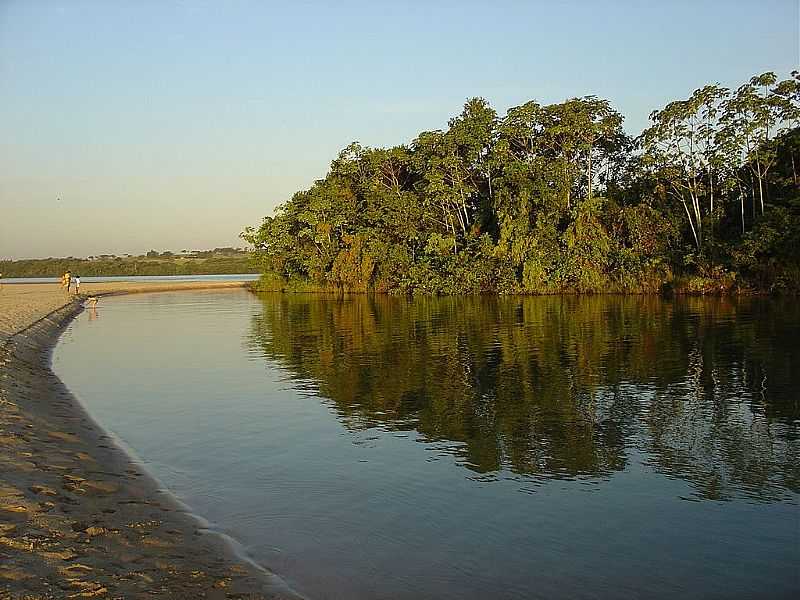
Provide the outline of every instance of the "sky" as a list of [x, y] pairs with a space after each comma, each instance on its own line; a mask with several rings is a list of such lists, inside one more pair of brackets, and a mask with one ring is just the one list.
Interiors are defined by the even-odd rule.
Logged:
[[533, 99], [545, 104], [591, 93], [608, 99], [625, 116], [628, 133], [639, 134], [650, 112], [710, 82], [735, 88], [755, 74], [772, 69], [783, 79], [800, 64], [800, 4], [799, 0], [653, 1], [442, 1], [392, 0], [317, 2], [118, 0], [0, 0], [0, 259], [194, 249], [244, 245], [237, 235], [324, 174], [340, 149], [356, 140], [369, 147], [409, 143], [420, 131], [444, 128], [469, 97], [484, 96], [499, 113]]

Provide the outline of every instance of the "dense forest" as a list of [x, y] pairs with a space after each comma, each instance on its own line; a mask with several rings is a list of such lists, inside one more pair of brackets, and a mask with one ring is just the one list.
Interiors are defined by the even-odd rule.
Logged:
[[232, 248], [216, 248], [208, 251], [185, 251], [181, 253], [174, 253], [170, 251], [159, 252], [152, 250], [141, 256], [127, 256], [104, 255], [81, 258], [68, 257], [63, 258], [30, 259], [10, 261], [0, 261], [0, 271], [4, 278], [31, 277], [58, 277], [67, 271], [86, 277], [97, 276], [151, 276], [174, 275], [228, 274], [256, 273], [251, 254], [245, 250]]
[[650, 114], [650, 127], [634, 139], [623, 130], [623, 116], [605, 99], [589, 96], [549, 105], [528, 102], [500, 116], [481, 98], [468, 99], [461, 114], [450, 120], [448, 129], [422, 132], [410, 144], [383, 149], [351, 144], [333, 161], [326, 177], [297, 193], [256, 228], [249, 228], [241, 235], [255, 247], [264, 289], [369, 291], [424, 294], [604, 292], [657, 292], [671, 289], [692, 294], [731, 291], [799, 292], [800, 288], [800, 76], [795, 71], [787, 81], [765, 72], [733, 90], [711, 84]]

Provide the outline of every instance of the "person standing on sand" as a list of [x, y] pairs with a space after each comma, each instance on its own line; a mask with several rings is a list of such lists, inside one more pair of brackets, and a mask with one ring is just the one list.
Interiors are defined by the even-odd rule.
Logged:
[[64, 278], [64, 280], [63, 284], [66, 289], [66, 292], [69, 293], [70, 291], [72, 278], [71, 271], [68, 270], [65, 274], [63, 280]]
[[75, 279], [75, 294], [79, 296], [80, 290], [80, 275], [76, 274]]

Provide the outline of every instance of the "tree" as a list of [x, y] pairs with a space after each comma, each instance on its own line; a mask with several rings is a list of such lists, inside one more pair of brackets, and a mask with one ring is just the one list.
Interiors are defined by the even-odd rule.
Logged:
[[[760, 288], [789, 279], [799, 259], [789, 252], [799, 218], [797, 139], [800, 116], [800, 80], [796, 74], [784, 82], [767, 73], [753, 78], [734, 92], [709, 84], [651, 114], [651, 123], [633, 145], [622, 129], [623, 117], [607, 100], [588, 95], [545, 106], [533, 101], [509, 109], [501, 118], [483, 98], [470, 98], [445, 129], [421, 132], [409, 146], [370, 148], [354, 142], [338, 153], [325, 177], [298, 192], [260, 224], [243, 233], [265, 270], [283, 287], [412, 293], [607, 291], [653, 291], [673, 281], [673, 276], [699, 279], [689, 289], [716, 289], [737, 279], [734, 270]], [[765, 269], [757, 268], [771, 255], [786, 257]], [[744, 209], [748, 201], [754, 207], [749, 229]], [[774, 207], [775, 216], [762, 216]]]
[[[702, 251], [704, 215], [714, 214], [714, 179], [722, 157], [722, 149], [718, 134], [718, 117], [721, 103], [729, 91], [716, 85], [712, 85], [696, 90], [689, 99], [669, 103], [665, 108], [653, 112], [650, 116], [653, 125], [644, 131], [638, 140], [645, 154], [645, 164], [649, 166], [665, 193], [679, 201], [685, 210], [697, 251]], [[707, 210], [703, 208], [706, 197], [708, 201]]]
[[772, 71], [754, 77], [747, 83], [739, 87], [735, 93], [725, 104], [723, 119], [725, 126], [725, 133], [745, 164], [751, 176], [751, 186], [753, 190], [753, 209], [754, 215], [756, 210], [755, 187], [757, 185], [760, 214], [764, 214], [768, 190], [766, 186], [766, 178], [776, 159], [775, 153], [770, 150], [770, 141], [790, 124], [798, 120], [798, 79], [796, 75], [792, 79], [780, 82]]
[[561, 164], [567, 208], [570, 208], [572, 194], [586, 190], [585, 199], [591, 199], [597, 173], [609, 168], [611, 159], [625, 145], [626, 137], [622, 129], [623, 116], [611, 107], [609, 101], [590, 96], [574, 98], [563, 103], [546, 106], [541, 111], [542, 126], [538, 141], [542, 154]]

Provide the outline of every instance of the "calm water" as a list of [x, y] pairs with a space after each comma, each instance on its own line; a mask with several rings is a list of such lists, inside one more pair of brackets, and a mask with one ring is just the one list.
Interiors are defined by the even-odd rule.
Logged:
[[55, 350], [54, 369], [100, 421], [126, 442], [162, 481], [197, 512], [240, 541], [252, 556], [312, 598], [782, 598], [800, 593], [800, 406], [800, 308], [796, 302], [620, 298], [406, 299], [302, 295], [255, 295], [236, 291], [139, 295], [103, 301], [96, 313], [81, 313]]

